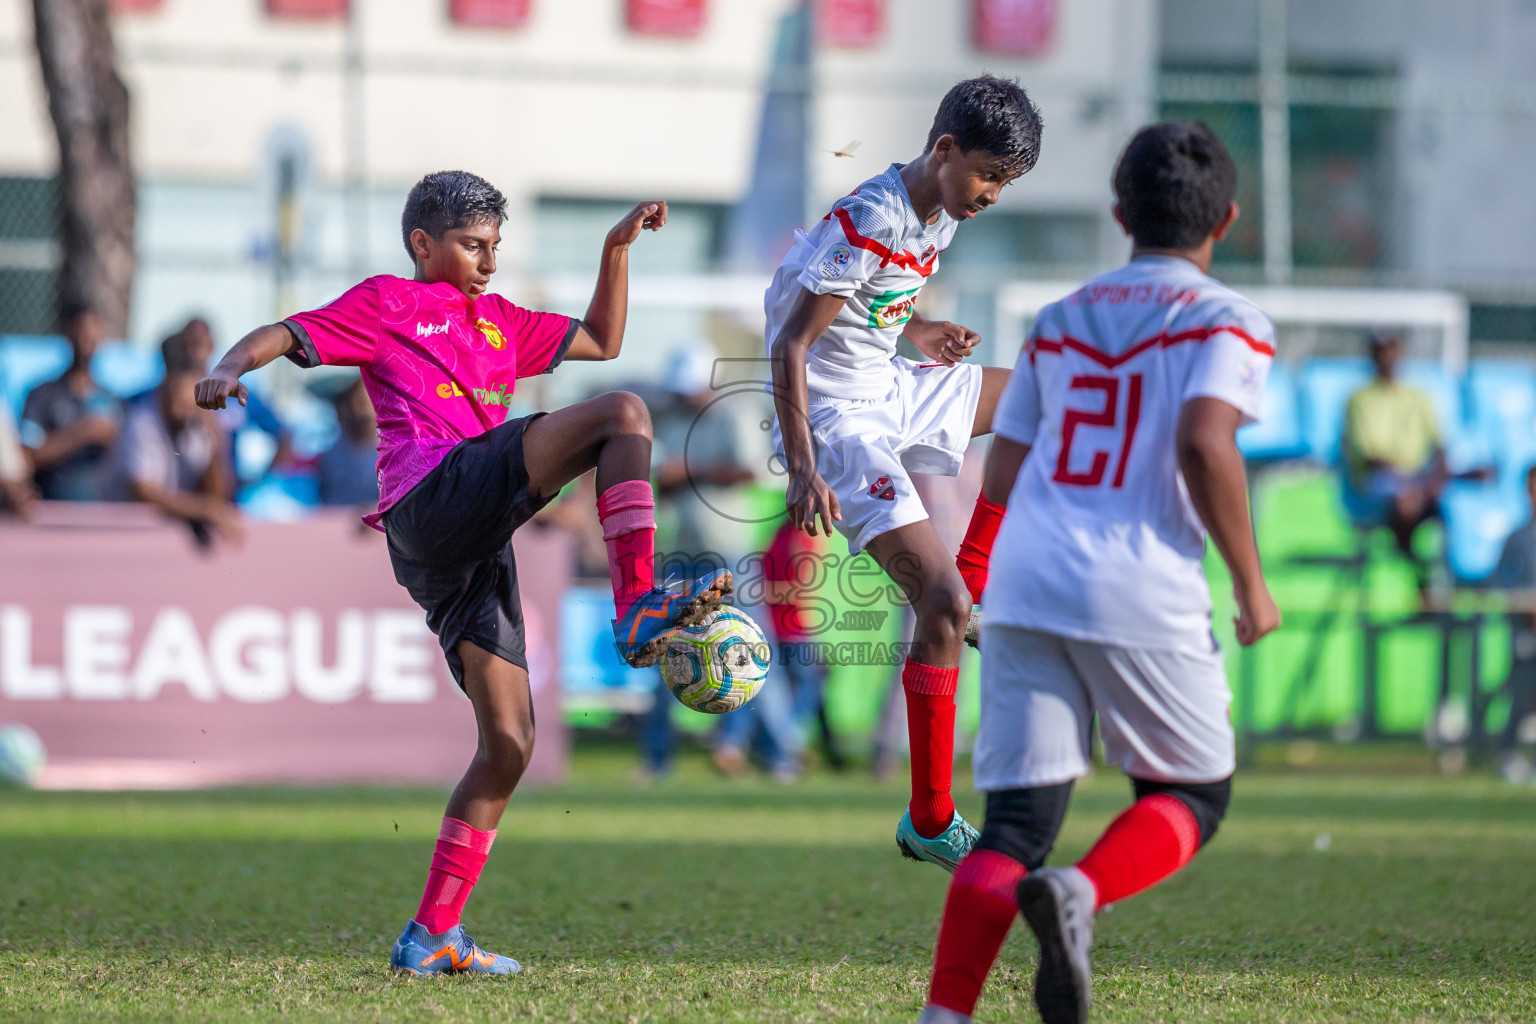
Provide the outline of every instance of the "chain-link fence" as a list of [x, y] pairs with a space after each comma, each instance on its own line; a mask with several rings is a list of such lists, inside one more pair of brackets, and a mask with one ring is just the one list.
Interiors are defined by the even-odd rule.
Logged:
[[46, 333], [54, 329], [59, 301], [60, 225], [57, 184], [53, 179], [26, 177], [0, 177], [0, 335]]

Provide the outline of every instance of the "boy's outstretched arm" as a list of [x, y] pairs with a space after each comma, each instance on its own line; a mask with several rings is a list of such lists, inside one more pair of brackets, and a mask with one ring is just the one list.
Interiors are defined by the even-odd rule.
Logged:
[[808, 395], [806, 360], [810, 346], [825, 333], [845, 303], [846, 295], [816, 294], [802, 287], [769, 352], [774, 402], [783, 442], [787, 474], [786, 506], [791, 524], [815, 537], [818, 517], [827, 536], [832, 536], [832, 521], [842, 519], [838, 500], [817, 471], [813, 439], [807, 415]]
[[1281, 617], [1264, 579], [1250, 517], [1244, 461], [1235, 441], [1242, 415], [1237, 408], [1219, 399], [1199, 396], [1185, 402], [1180, 412], [1176, 441], [1178, 462], [1193, 504], [1231, 574], [1239, 614], [1236, 624], [1237, 642], [1247, 647], [1280, 626]]
[[1022, 444], [1001, 436], [995, 436], [985, 458], [982, 493], [986, 500], [1000, 508], [1006, 508], [1020, 468], [1031, 449], [1030, 445]]
[[668, 209], [665, 201], [641, 202], [611, 230], [605, 239], [597, 283], [592, 300], [566, 355], [567, 360], [601, 361], [615, 358], [620, 352], [627, 318], [628, 266], [629, 248], [644, 230], [657, 231], [666, 223]]
[[262, 326], [249, 333], [227, 352], [207, 377], [197, 383], [195, 393], [197, 404], [204, 409], [222, 409], [232, 397], [244, 407], [248, 397], [248, 388], [239, 380], [242, 375], [264, 366], [296, 349], [299, 343], [288, 327], [280, 323]]

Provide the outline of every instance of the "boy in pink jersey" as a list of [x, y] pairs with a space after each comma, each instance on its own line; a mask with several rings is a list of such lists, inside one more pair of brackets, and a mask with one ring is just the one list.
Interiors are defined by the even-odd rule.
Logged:
[[481, 950], [464, 933], [459, 915], [488, 857], [496, 826], [532, 752], [534, 725], [511, 535], [571, 481], [594, 468], [618, 617], [614, 623], [618, 651], [636, 668], [654, 663], [668, 634], [716, 609], [732, 586], [729, 572], [657, 586], [653, 582], [654, 501], [649, 481], [651, 426], [645, 403], [631, 393], [611, 393], [547, 414], [505, 419], [518, 379], [551, 371], [565, 359], [608, 360], [620, 353], [627, 308], [628, 250], [644, 230], [660, 230], [667, 218], [665, 202], [640, 203], [607, 235], [594, 297], [582, 320], [525, 310], [485, 290], [495, 265], [506, 200], [492, 185], [471, 173], [452, 171], [427, 175], [410, 190], [402, 218], [403, 241], [417, 268], [413, 280], [384, 275], [365, 280], [326, 306], [256, 329], [236, 344], [197, 389], [197, 403], [212, 410], [248, 396], [239, 376], [284, 356], [305, 367], [323, 364], [358, 366], [378, 416], [380, 501], [364, 521], [386, 533], [396, 578], [423, 608], [455, 678], [474, 705], [480, 739], [475, 758], [450, 798], [420, 908], [393, 947], [392, 966], [411, 973], [516, 973], [517, 961]]

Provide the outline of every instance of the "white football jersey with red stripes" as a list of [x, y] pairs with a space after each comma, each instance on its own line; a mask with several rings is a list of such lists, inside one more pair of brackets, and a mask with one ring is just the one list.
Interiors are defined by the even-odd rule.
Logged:
[[904, 325], [910, 320], [919, 291], [937, 267], [939, 254], [948, 246], [958, 223], [941, 210], [934, 224], [926, 224], [916, 215], [899, 172], [902, 165], [894, 164], [885, 172], [869, 180], [835, 204], [830, 214], [807, 232], [797, 232], [796, 242], [779, 267], [765, 297], [767, 354], [802, 287], [815, 293], [844, 295], [847, 301], [825, 334], [812, 345], [807, 360], [807, 383], [812, 390], [837, 398], [882, 399], [894, 388], [895, 376], [891, 361]]
[[1183, 403], [1195, 397], [1215, 397], [1239, 409], [1245, 423], [1259, 419], [1265, 379], [1274, 354], [1274, 329], [1268, 318], [1250, 302], [1179, 257], [1147, 256], [1094, 279], [1073, 294], [1041, 311], [993, 418], [996, 434], [1031, 447], [1010, 496], [1007, 514], [995, 542], [984, 605], [986, 620], [1125, 647], [1212, 650], [1211, 601], [1201, 565], [1206, 535], [1184, 485], [1175, 451], [1176, 427]]

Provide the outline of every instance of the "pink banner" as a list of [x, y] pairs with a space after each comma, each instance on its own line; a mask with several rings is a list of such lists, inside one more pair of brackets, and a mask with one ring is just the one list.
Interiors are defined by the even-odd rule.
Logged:
[[[138, 506], [42, 505], [35, 524], [0, 524], [0, 722], [22, 722], [39, 732], [50, 755], [41, 785], [53, 788], [170, 788], [256, 782], [450, 782], [461, 774], [476, 748], [473, 710], [453, 681], [421, 612], [394, 579], [383, 536], [341, 511], [290, 524], [250, 523], [244, 546], [199, 553], [186, 530]], [[566, 753], [558, 680], [559, 600], [569, 580], [569, 540], [563, 532], [526, 529], [516, 538], [538, 738], [528, 780], [552, 780], [563, 774]]]
[[978, 50], [1001, 55], [1030, 57], [1042, 55], [1053, 44], [1058, 17], [1058, 0], [973, 0], [973, 38]]
[[265, 0], [266, 11], [269, 16], [280, 18], [311, 19], [319, 20], [346, 17], [349, 12], [349, 0]]
[[695, 36], [703, 30], [706, 16], [706, 0], [626, 0], [626, 22], [629, 29], [635, 33], [681, 36]]
[[816, 9], [818, 36], [824, 44], [842, 47], [865, 47], [877, 44], [883, 35], [886, 0], [818, 0]]
[[456, 24], [473, 27], [514, 28], [523, 26], [531, 14], [532, 0], [449, 0], [449, 18]]

